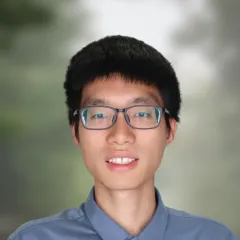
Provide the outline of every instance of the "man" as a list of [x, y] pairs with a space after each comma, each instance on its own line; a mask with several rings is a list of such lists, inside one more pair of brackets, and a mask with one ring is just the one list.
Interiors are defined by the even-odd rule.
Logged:
[[14, 240], [75, 240], [80, 239], [103, 240], [124, 240], [128, 239], [151, 240], [237, 240], [237, 238], [227, 227], [215, 221], [195, 216], [179, 211], [164, 206], [159, 192], [154, 186], [154, 176], [161, 162], [165, 148], [173, 141], [180, 112], [181, 99], [178, 80], [173, 69], [168, 61], [156, 50], [143, 42], [133, 38], [120, 36], [110, 36], [91, 43], [85, 47], [72, 58], [68, 69], [64, 86], [69, 120], [76, 145], [80, 148], [85, 165], [94, 178], [94, 185], [86, 202], [76, 209], [69, 209], [48, 218], [32, 221], [22, 226], [8, 238]]

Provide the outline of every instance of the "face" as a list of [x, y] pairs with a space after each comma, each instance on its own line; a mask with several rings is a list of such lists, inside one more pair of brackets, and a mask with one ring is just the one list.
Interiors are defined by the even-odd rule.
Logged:
[[[159, 166], [166, 146], [173, 140], [176, 128], [176, 124], [175, 120], [170, 119], [171, 131], [169, 132], [166, 127], [164, 114], [163, 113], [158, 127], [151, 129], [135, 129], [129, 126], [126, 122], [123, 113], [119, 111], [117, 121], [111, 128], [103, 130], [90, 130], [83, 127], [81, 120], [79, 124], [79, 138], [75, 138], [74, 127], [73, 125], [73, 134], [76, 144], [80, 147], [85, 165], [94, 178], [96, 186], [101, 185], [113, 190], [127, 190], [137, 188], [145, 184], [153, 184], [155, 173]], [[83, 95], [80, 108], [95, 104], [100, 106], [104, 105], [116, 108], [123, 108], [136, 105], [151, 105], [163, 107], [162, 101], [156, 88], [145, 85], [134, 83], [127, 83], [119, 76], [112, 76], [107, 79], [97, 79], [92, 83], [88, 85], [84, 88]], [[136, 159], [132, 163], [122, 165], [113, 163], [112, 164], [110, 159], [116, 159], [123, 158]]]

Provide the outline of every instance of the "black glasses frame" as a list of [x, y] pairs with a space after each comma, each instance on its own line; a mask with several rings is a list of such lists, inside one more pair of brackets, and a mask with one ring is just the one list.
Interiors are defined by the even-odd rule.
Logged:
[[[163, 113], [168, 114], [170, 117], [170, 112], [165, 108], [152, 105], [134, 105], [136, 106], [132, 106], [124, 108], [118, 109], [120, 108], [115, 108], [108, 106], [90, 106], [75, 110], [73, 114], [73, 118], [74, 117], [78, 116], [81, 120], [82, 124], [83, 124], [84, 128], [91, 130], [105, 130], [111, 128], [116, 122], [118, 117], [118, 113], [121, 112], [125, 113], [124, 114], [124, 117], [127, 124], [134, 129], [142, 129], [140, 130], [149, 129], [153, 129], [159, 126], [161, 119]], [[131, 125], [127, 112], [130, 109], [136, 107], [153, 107], [159, 110], [159, 117], [157, 125], [153, 127], [149, 128], [137, 128], [132, 125]], [[101, 107], [108, 108], [114, 110], [115, 113], [113, 117], [112, 123], [109, 127], [103, 128], [90, 128], [86, 127], [83, 120], [83, 116], [82, 114], [84, 110], [91, 108], [95, 108], [97, 107]]]

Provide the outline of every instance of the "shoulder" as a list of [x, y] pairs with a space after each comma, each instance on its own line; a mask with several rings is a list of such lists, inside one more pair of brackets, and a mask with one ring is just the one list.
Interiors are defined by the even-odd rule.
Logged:
[[[9, 236], [8, 240], [36, 240], [49, 239], [53, 240], [57, 239], [59, 240], [64, 239], [68, 239], [68, 233], [70, 229], [74, 236], [74, 230], [77, 229], [75, 234], [84, 234], [84, 231], [88, 231], [89, 225], [84, 214], [83, 207], [84, 203], [80, 208], [66, 209], [57, 214], [44, 218], [33, 220], [26, 223], [22, 225], [18, 228]], [[80, 230], [82, 232], [76, 232]]]
[[[193, 236], [198, 236], [198, 239], [211, 240], [209, 239], [228, 240], [238, 240], [238, 239], [234, 234], [228, 227], [221, 223], [212, 219], [199, 216], [190, 214], [185, 212], [170, 208], [167, 208], [167, 209], [169, 213], [169, 218], [168, 225], [169, 223], [168, 231], [169, 229], [169, 234], [173, 236], [176, 235], [180, 236], [184, 234], [186, 239], [192, 239]], [[190, 237], [192, 238], [187, 238]]]

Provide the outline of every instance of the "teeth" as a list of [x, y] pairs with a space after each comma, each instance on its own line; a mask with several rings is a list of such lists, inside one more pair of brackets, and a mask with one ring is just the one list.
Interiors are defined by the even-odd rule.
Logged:
[[119, 164], [127, 164], [132, 162], [136, 160], [132, 158], [113, 158], [109, 160], [110, 163]]

